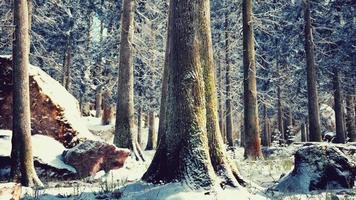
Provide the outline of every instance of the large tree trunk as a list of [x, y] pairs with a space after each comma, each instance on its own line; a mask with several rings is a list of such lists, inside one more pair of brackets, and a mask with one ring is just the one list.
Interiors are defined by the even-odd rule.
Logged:
[[347, 109], [347, 113], [346, 118], [347, 118], [346, 123], [347, 127], [348, 137], [351, 139], [348, 141], [352, 142], [356, 142], [356, 129], [355, 106], [355, 96], [349, 95], [347, 95], [346, 100]]
[[343, 101], [340, 82], [340, 73], [339, 71], [335, 66], [334, 71], [334, 78], [333, 82], [334, 86], [334, 99], [335, 109], [334, 107], [335, 112], [336, 130], [336, 135], [335, 142], [338, 143], [345, 143], [346, 141], [346, 137], [344, 127], [344, 114], [343, 109], [344, 109], [343, 105]]
[[[223, 145], [221, 135], [218, 124], [217, 102], [212, 54], [212, 45], [210, 27], [210, 23], [209, 0], [195, 1], [184, 0], [179, 2], [171, 0], [170, 4], [169, 33], [168, 35], [170, 52], [168, 69], [169, 73], [169, 82], [167, 104], [167, 114], [166, 119], [167, 125], [167, 129], [162, 136], [155, 156], [148, 170], [144, 175], [143, 180], [156, 183], [160, 181], [166, 182], [179, 181], [186, 181], [192, 188], [210, 188], [214, 183], [215, 176], [211, 163], [212, 161], [215, 171], [218, 167], [227, 179], [238, 184], [231, 169], [230, 174], [219, 167], [230, 169], [229, 163], [223, 153]], [[210, 155], [209, 157], [208, 144], [210, 148]]]
[[243, 0], [242, 4], [243, 22], [243, 54], [244, 76], [244, 117], [245, 139], [245, 145], [244, 158], [255, 159], [262, 157], [259, 133], [258, 107], [257, 102], [256, 74], [256, 65], [254, 44], [253, 21], [253, 12], [252, 10], [253, 4], [252, 0]]
[[234, 145], [233, 142], [233, 122], [232, 118], [233, 114], [232, 111], [231, 96], [230, 89], [231, 85], [230, 74], [230, 69], [231, 67], [229, 61], [229, 37], [227, 29], [228, 25], [227, 14], [225, 14], [225, 54], [226, 72], [225, 76], [226, 90], [226, 97], [225, 101], [226, 109], [226, 132], [227, 142], [228, 146], [232, 147]]
[[[27, 0], [14, 0], [14, 18], [15, 28], [13, 48], [13, 86], [14, 90], [13, 97], [13, 128], [12, 151], [11, 155], [13, 156], [12, 175], [18, 175], [18, 169], [20, 169], [21, 183], [25, 186], [43, 186], [36, 173], [34, 167], [32, 151], [31, 134], [29, 87], [29, 76], [28, 72], [29, 62], [29, 47], [30, 43], [29, 36], [29, 28], [28, 5]], [[20, 162], [18, 168], [18, 163], [14, 162]]]
[[310, 141], [316, 142], [320, 142], [321, 140], [320, 118], [319, 113], [318, 95], [317, 90], [316, 73], [316, 69], [314, 61], [314, 46], [312, 32], [310, 4], [309, 0], [303, 0], [304, 4], [304, 13], [305, 27], [304, 31], [305, 41], [306, 63], [307, 67], [307, 77], [308, 99], [308, 105], [309, 127], [309, 133]]
[[302, 123], [301, 126], [301, 142], [307, 142], [306, 128], [305, 123]]
[[118, 89], [117, 109], [116, 114], [116, 124], [115, 129], [114, 144], [119, 147], [131, 149], [138, 160], [144, 160], [141, 151], [137, 142], [137, 138], [135, 134], [134, 125], [134, 109], [133, 88], [134, 84], [133, 61], [133, 45], [134, 24], [135, 2], [134, 0], [123, 0], [122, 28], [121, 33], [120, 58], [119, 68]]
[[155, 128], [155, 115], [153, 111], [152, 111], [150, 112], [149, 113], [149, 125], [148, 140], [146, 148], [146, 150], [152, 150], [156, 149], [157, 143], [157, 136]]

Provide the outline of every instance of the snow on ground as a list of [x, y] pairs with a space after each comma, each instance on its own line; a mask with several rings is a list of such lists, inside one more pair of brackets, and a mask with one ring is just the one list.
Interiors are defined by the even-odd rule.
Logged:
[[[64, 163], [61, 156], [65, 148], [61, 143], [50, 137], [42, 135], [33, 135], [32, 138], [33, 152], [33, 156], [39, 160], [43, 163], [58, 169], [65, 169], [72, 172], [76, 173], [76, 170], [71, 166]], [[10, 157], [12, 148], [11, 144], [12, 132], [9, 130], [0, 130], [0, 156]]]

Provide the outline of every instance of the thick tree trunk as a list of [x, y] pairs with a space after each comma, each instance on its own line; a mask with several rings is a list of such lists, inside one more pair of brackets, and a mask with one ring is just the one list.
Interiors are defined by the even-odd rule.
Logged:
[[[15, 28], [13, 48], [13, 89], [14, 87], [13, 95], [13, 123], [12, 156], [13, 162], [20, 162], [21, 184], [25, 186], [43, 186], [35, 171], [32, 152], [31, 133], [29, 94], [29, 76], [28, 72], [29, 62], [29, 47], [30, 43], [29, 36], [29, 28], [28, 5], [27, 0], [14, 0], [14, 18]], [[13, 164], [12, 175], [16, 175], [18, 172], [18, 164]]]
[[[170, 51], [169, 62], [169, 82], [167, 104], [167, 131], [161, 136], [161, 140], [154, 158], [148, 170], [144, 175], [143, 180], [151, 182], [159, 182], [186, 181], [192, 188], [211, 188], [215, 181], [214, 168], [224, 167], [226, 169], [230, 169], [229, 164], [223, 154], [223, 145], [221, 135], [218, 124], [217, 102], [212, 54], [212, 45], [210, 27], [210, 23], [209, 0], [195, 1], [184, 0], [179, 2], [171, 0], [170, 4], [169, 35], [168, 33]], [[231, 169], [229, 173], [221, 169], [225, 177], [232, 182], [238, 184]], [[209, 157], [208, 144], [210, 148], [210, 155]]]
[[134, 124], [134, 109], [133, 88], [134, 84], [133, 61], [133, 45], [134, 24], [135, 2], [134, 0], [124, 0], [123, 3], [122, 26], [121, 34], [120, 57], [119, 69], [118, 88], [117, 110], [116, 113], [116, 124], [115, 129], [114, 144], [119, 147], [131, 149], [138, 160], [144, 160], [141, 151], [137, 142], [137, 136], [135, 135]]
[[225, 54], [226, 72], [225, 76], [226, 96], [225, 102], [226, 108], [226, 133], [227, 143], [230, 148], [234, 145], [233, 138], [233, 122], [232, 117], [233, 115], [232, 111], [231, 96], [230, 89], [231, 85], [230, 76], [230, 69], [231, 67], [229, 61], [229, 37], [227, 29], [228, 23], [227, 18], [227, 14], [225, 14]]
[[113, 116], [113, 111], [110, 99], [111, 97], [111, 92], [107, 89], [106, 89], [103, 94], [103, 110], [102, 121], [102, 125], [109, 125], [111, 123]]
[[243, 26], [243, 54], [244, 76], [244, 113], [245, 143], [245, 147], [244, 158], [255, 159], [262, 157], [259, 133], [258, 107], [257, 102], [256, 74], [256, 65], [254, 44], [253, 21], [253, 15], [252, 10], [253, 4], [252, 0], [242, 0]]
[[149, 114], [149, 125], [148, 140], [146, 148], [146, 150], [152, 150], [156, 149], [157, 143], [157, 136], [155, 128], [155, 115], [153, 111], [152, 110]]
[[320, 142], [321, 140], [320, 118], [319, 114], [318, 93], [317, 94], [316, 67], [314, 61], [314, 46], [312, 32], [311, 17], [310, 4], [309, 0], [303, 0], [304, 4], [304, 13], [305, 27], [304, 31], [305, 41], [306, 63], [307, 67], [307, 77], [308, 99], [308, 105], [309, 127], [309, 131], [310, 141], [316, 142]]
[[346, 96], [347, 113], [346, 118], [347, 118], [346, 123], [347, 127], [348, 137], [351, 139], [348, 141], [352, 142], [356, 142], [356, 129], [355, 106], [355, 96], [349, 95]]
[[334, 69], [334, 78], [333, 82], [334, 86], [334, 99], [335, 109], [334, 107], [335, 112], [336, 130], [336, 135], [335, 142], [338, 143], [345, 143], [346, 141], [346, 137], [344, 127], [344, 115], [343, 108], [344, 110], [343, 103], [343, 102], [340, 79], [340, 73], [336, 67]]

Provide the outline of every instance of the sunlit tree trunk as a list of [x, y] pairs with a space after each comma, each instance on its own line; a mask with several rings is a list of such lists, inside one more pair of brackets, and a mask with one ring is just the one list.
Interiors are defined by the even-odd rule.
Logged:
[[28, 70], [29, 66], [29, 44], [30, 46], [29, 31], [30, 25], [28, 4], [27, 0], [14, 0], [14, 19], [15, 29], [13, 47], [13, 127], [12, 150], [11, 154], [13, 163], [12, 165], [11, 174], [15, 179], [21, 176], [21, 184], [25, 186], [43, 186], [43, 185], [37, 176], [34, 166], [32, 151], [31, 135], [30, 108], [29, 81], [29, 74]]
[[135, 133], [134, 126], [134, 101], [133, 96], [134, 78], [133, 55], [134, 47], [132, 46], [133, 42], [134, 26], [135, 0], [123, 0], [123, 9], [121, 31], [120, 56], [119, 68], [118, 89], [118, 95], [116, 113], [116, 124], [115, 129], [114, 144], [119, 147], [131, 149], [138, 160], [143, 160], [142, 152], [137, 142], [137, 137]]
[[244, 158], [255, 159], [262, 157], [259, 133], [258, 107], [257, 102], [256, 74], [256, 65], [254, 44], [253, 21], [253, 12], [252, 10], [253, 4], [252, 0], [242, 0], [243, 26], [243, 54], [244, 76], [244, 117], [245, 139], [245, 145]]

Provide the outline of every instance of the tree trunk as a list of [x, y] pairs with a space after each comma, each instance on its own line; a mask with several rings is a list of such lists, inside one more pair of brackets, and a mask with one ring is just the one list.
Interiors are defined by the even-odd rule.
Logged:
[[335, 111], [336, 131], [336, 135], [335, 142], [338, 143], [345, 143], [346, 141], [344, 126], [343, 100], [342, 95], [340, 79], [340, 73], [336, 67], [334, 67], [334, 78], [333, 82], [334, 86], [334, 97]]
[[62, 73], [62, 84], [66, 89], [68, 92], [70, 88], [70, 80], [71, 72], [70, 68], [71, 62], [71, 46], [70, 48], [71, 42], [71, 35], [67, 36], [67, 42], [66, 46], [65, 51], [63, 62]]
[[311, 17], [310, 4], [309, 0], [303, 0], [304, 4], [304, 13], [305, 27], [304, 31], [305, 41], [306, 63], [307, 67], [307, 77], [308, 99], [308, 105], [309, 127], [309, 133], [310, 141], [316, 142], [320, 142], [321, 140], [320, 118], [319, 113], [318, 95], [317, 90], [316, 73], [316, 69], [314, 61], [314, 46], [312, 32]]
[[230, 76], [230, 66], [231, 68], [229, 61], [229, 37], [227, 29], [228, 23], [227, 18], [227, 14], [225, 14], [225, 54], [226, 72], [225, 76], [226, 90], [226, 97], [225, 101], [226, 107], [226, 133], [227, 143], [230, 148], [234, 145], [233, 138], [233, 128], [232, 111], [231, 98], [230, 89], [231, 85]]
[[269, 138], [269, 125], [268, 118], [267, 107], [266, 103], [264, 103], [263, 108], [264, 124], [263, 132], [262, 137], [262, 145], [264, 146], [268, 146], [270, 145]]
[[140, 146], [141, 148], [142, 144], [142, 108], [143, 107], [139, 106], [138, 111], [137, 126], [138, 130], [137, 131], [137, 142]]
[[98, 118], [100, 118], [102, 114], [102, 87], [101, 85], [96, 88], [96, 94], [95, 103], [96, 115], [94, 115]]
[[306, 129], [305, 123], [302, 123], [301, 126], [301, 142], [307, 142]]
[[348, 94], [346, 98], [347, 112], [347, 119], [346, 123], [347, 125], [347, 129], [348, 135], [350, 139], [349, 141], [352, 142], [356, 142], [356, 129], [355, 106], [355, 96], [349, 95]]
[[103, 94], [103, 110], [102, 121], [102, 125], [109, 125], [111, 123], [113, 115], [111, 101], [110, 102], [111, 92], [107, 89], [106, 89]]
[[[29, 75], [28, 71], [29, 63], [29, 47], [30, 43], [29, 36], [29, 29], [28, 4], [27, 0], [14, 0], [14, 18], [15, 28], [13, 48], [13, 85], [14, 89], [13, 94], [13, 123], [12, 156], [13, 162], [19, 162], [21, 178], [21, 184], [25, 186], [43, 186], [43, 185], [37, 176], [34, 166], [32, 151], [31, 134], [29, 94]], [[16, 175], [18, 172], [18, 164], [13, 164], [12, 175]], [[19, 177], [18, 173], [17, 177]]]
[[243, 22], [243, 54], [244, 76], [244, 113], [245, 143], [245, 147], [244, 158], [255, 159], [262, 157], [259, 133], [258, 107], [257, 102], [256, 74], [256, 66], [254, 44], [253, 21], [253, 15], [252, 10], [253, 4], [252, 0], [243, 0], [242, 4]]
[[283, 113], [282, 105], [281, 100], [281, 91], [280, 86], [277, 86], [277, 99], [278, 103], [277, 101], [278, 112], [277, 116], [278, 120], [277, 121], [278, 125], [278, 129], [281, 136], [281, 138], [280, 138], [283, 143], [285, 142], [284, 130], [283, 117], [284, 114]]
[[134, 109], [133, 88], [134, 84], [133, 61], [133, 45], [134, 24], [135, 2], [134, 0], [124, 0], [123, 3], [122, 26], [121, 34], [120, 57], [119, 69], [118, 88], [117, 110], [116, 113], [116, 124], [115, 129], [114, 144], [120, 147], [124, 148], [128, 148], [132, 150], [137, 160], [143, 160], [143, 158], [141, 150], [137, 144], [137, 138], [135, 134], [134, 127]]
[[[170, 51], [169, 62], [169, 82], [167, 104], [166, 126], [167, 130], [162, 136], [155, 156], [148, 170], [143, 177], [143, 180], [156, 183], [160, 181], [166, 182], [179, 181], [184, 181], [193, 188], [202, 188], [209, 189], [214, 185], [215, 175], [213, 169], [218, 165], [229, 169], [229, 164], [224, 156], [220, 155], [223, 152], [221, 135], [218, 124], [217, 102], [212, 54], [212, 46], [210, 26], [209, 0], [197, 1], [184, 0], [179, 2], [171, 0], [170, 2], [169, 35], [168, 33]], [[231, 172], [225, 173], [224, 177], [236, 175]], [[213, 158], [209, 158], [208, 144], [210, 148], [210, 155]], [[222, 163], [217, 163], [220, 159]]]
[[149, 125], [148, 140], [146, 148], [146, 150], [152, 150], [156, 149], [157, 143], [157, 136], [155, 128], [155, 115], [153, 111], [152, 110], [149, 114]]

